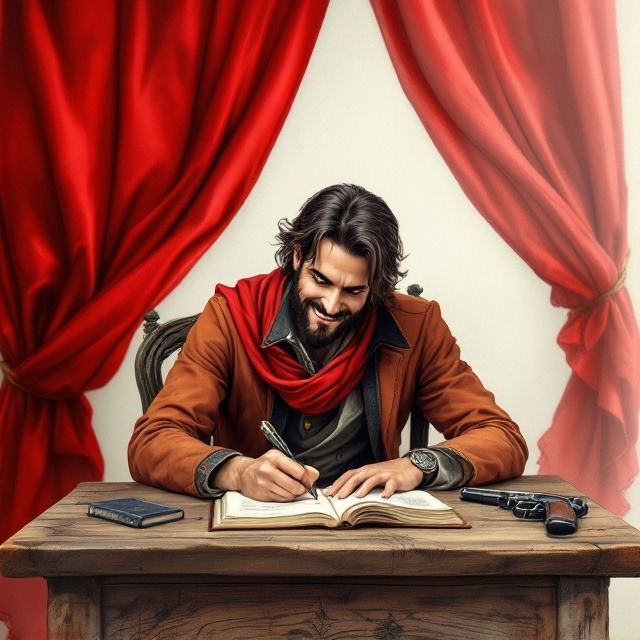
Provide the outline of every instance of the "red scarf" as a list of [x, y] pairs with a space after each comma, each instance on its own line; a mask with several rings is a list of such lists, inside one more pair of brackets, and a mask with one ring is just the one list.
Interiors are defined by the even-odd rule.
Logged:
[[[363, 376], [367, 352], [376, 323], [375, 308], [371, 311], [343, 350], [317, 373], [310, 376], [289, 350], [279, 344], [262, 347], [263, 342], [271, 328], [276, 317], [285, 288], [286, 280], [279, 268], [268, 274], [240, 280], [235, 287], [217, 285], [215, 293], [226, 299], [242, 342], [255, 368], [262, 379], [276, 390], [288, 405], [306, 414], [318, 414], [334, 408], [356, 386]], [[298, 295], [293, 290], [290, 295]]]

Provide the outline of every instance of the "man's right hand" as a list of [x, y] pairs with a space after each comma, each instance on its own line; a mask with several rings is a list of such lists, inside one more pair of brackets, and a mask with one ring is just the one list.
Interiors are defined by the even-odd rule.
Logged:
[[319, 473], [315, 468], [308, 466], [303, 467], [275, 449], [271, 449], [257, 459], [243, 456], [236, 456], [225, 462], [211, 479], [210, 482], [213, 487], [226, 490], [235, 490], [252, 499], [273, 502], [290, 502], [307, 491], [318, 478]]

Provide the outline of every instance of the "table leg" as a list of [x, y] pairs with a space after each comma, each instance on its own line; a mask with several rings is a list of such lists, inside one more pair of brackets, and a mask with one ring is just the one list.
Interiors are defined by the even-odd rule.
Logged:
[[563, 577], [558, 580], [558, 638], [569, 640], [608, 640], [609, 636], [608, 594], [609, 578], [601, 577], [586, 578], [582, 577]]
[[101, 640], [102, 636], [101, 625], [101, 585], [97, 579], [73, 577], [69, 578], [48, 578], [48, 611], [47, 616], [48, 640]]

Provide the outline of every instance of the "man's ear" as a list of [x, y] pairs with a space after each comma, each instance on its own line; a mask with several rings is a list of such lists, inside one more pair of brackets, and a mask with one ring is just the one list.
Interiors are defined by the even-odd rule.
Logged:
[[302, 257], [301, 250], [299, 245], [295, 245], [293, 251], [293, 264], [294, 270], [296, 270], [297, 271], [302, 261]]

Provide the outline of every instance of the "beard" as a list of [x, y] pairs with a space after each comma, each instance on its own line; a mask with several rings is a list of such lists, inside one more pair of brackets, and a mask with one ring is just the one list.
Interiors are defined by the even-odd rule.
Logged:
[[[328, 313], [321, 304], [312, 299], [302, 299], [299, 282], [302, 265], [293, 273], [291, 293], [289, 297], [289, 306], [295, 333], [306, 349], [323, 349], [342, 337], [361, 324], [366, 315], [370, 305], [369, 301], [356, 313], [346, 310], [333, 315]], [[338, 326], [334, 329], [322, 324], [315, 329], [311, 328], [309, 318], [309, 308], [317, 309], [323, 316], [342, 320]]]

